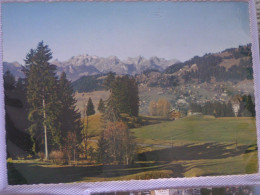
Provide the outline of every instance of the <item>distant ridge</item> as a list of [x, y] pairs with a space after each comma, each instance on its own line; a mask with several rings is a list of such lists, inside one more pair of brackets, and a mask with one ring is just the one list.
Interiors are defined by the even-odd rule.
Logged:
[[[132, 75], [139, 74], [148, 69], [155, 69], [161, 71], [170, 66], [180, 61], [174, 59], [172, 60], [167, 60], [163, 58], [156, 57], [152, 57], [148, 59], [144, 58], [145, 57], [140, 56], [133, 58], [129, 58], [123, 61], [119, 59], [119, 58], [115, 56], [111, 56], [106, 58], [105, 57], [91, 56], [87, 54], [82, 55], [74, 56], [68, 60], [64, 61], [60, 61], [56, 59], [50, 62], [57, 66], [57, 73], [59, 74], [64, 71], [69, 79], [73, 81], [78, 79], [83, 76], [98, 75], [96, 74], [106, 73], [111, 71], [117, 74], [125, 74]], [[8, 68], [15, 77], [25, 77], [21, 71], [22, 65], [17, 62], [10, 63], [3, 62], [5, 72]]]

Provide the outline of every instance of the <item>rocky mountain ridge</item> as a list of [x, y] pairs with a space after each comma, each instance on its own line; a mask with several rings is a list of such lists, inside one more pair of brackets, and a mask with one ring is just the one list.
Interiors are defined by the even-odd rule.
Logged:
[[[86, 54], [74, 56], [68, 60], [64, 61], [60, 61], [56, 59], [50, 62], [57, 66], [57, 71], [59, 75], [63, 71], [66, 73], [68, 78], [73, 81], [78, 79], [82, 76], [95, 75], [102, 73], [106, 73], [111, 71], [117, 74], [127, 74], [132, 75], [139, 74], [148, 69], [155, 69], [161, 71], [165, 70], [168, 67], [180, 61], [174, 59], [168, 60], [161, 58], [155, 56], [148, 59], [144, 58], [145, 57], [140, 56], [133, 58], [129, 58], [125, 60], [121, 60], [115, 56], [111, 56], [106, 58], [104, 57], [93, 56]], [[21, 70], [23, 66], [16, 62], [14, 63], [3, 62], [5, 72], [8, 68], [16, 77], [23, 77]]]

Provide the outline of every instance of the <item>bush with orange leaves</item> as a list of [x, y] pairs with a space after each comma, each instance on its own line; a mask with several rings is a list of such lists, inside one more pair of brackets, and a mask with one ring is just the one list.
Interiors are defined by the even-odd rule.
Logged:
[[107, 143], [107, 153], [109, 157], [108, 162], [109, 163], [123, 164], [127, 164], [133, 163], [135, 154], [136, 154], [136, 144], [133, 136], [124, 122], [120, 121], [116, 122], [109, 122], [104, 132], [104, 138], [106, 139]]

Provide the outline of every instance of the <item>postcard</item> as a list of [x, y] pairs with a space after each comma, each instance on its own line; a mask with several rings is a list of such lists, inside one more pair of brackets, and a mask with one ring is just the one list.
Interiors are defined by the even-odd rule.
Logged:
[[252, 35], [250, 28], [249, 2], [213, 2], [85, 2], [7, 2], [1, 4], [2, 14], [3, 73], [4, 85], [5, 121], [7, 154], [6, 159], [9, 185], [32, 184], [46, 184], [118, 181], [185, 178], [199, 178], [209, 176], [249, 175], [258, 173], [258, 150], [257, 143], [255, 70], [256, 66], [253, 62]]

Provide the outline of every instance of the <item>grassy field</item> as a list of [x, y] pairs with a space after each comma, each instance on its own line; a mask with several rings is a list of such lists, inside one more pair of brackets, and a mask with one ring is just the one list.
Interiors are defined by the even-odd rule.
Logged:
[[245, 117], [238, 117], [212, 118], [205, 116], [194, 116], [190, 117], [183, 118], [179, 120], [166, 122], [153, 125], [144, 126], [140, 128], [133, 129], [132, 131], [134, 134], [142, 143], [150, 140], [161, 141], [160, 143], [169, 143], [169, 141], [178, 142], [188, 143], [207, 142], [230, 143], [235, 143], [237, 138], [238, 144], [243, 144], [248, 145], [256, 143], [256, 127], [255, 118]]
[[[137, 179], [148, 179], [157, 178], [180, 177], [209, 176], [256, 173], [258, 168], [257, 161], [256, 129], [254, 118], [217, 118], [205, 116], [193, 116], [174, 121], [169, 121], [159, 118], [141, 117], [146, 121], [146, 125], [139, 128], [130, 129], [137, 138], [137, 143], [138, 151], [135, 164], [131, 165], [108, 165], [92, 164], [80, 162], [76, 165], [54, 165], [49, 162], [42, 162], [38, 160], [8, 160], [8, 178], [10, 184], [22, 184], [74, 182], [124, 180]], [[97, 127], [100, 122], [100, 114], [89, 117], [89, 134], [93, 136], [91, 139], [94, 145], [99, 131]]]
[[100, 100], [101, 97], [103, 100], [107, 100], [109, 96], [109, 91], [92, 91], [94, 92], [84, 93], [76, 93], [75, 96], [76, 101], [77, 99], [76, 105], [80, 112], [83, 113], [84, 107], [84, 105], [87, 105], [88, 99], [91, 98], [93, 102], [95, 109], [96, 112], [98, 112], [97, 107], [98, 109], [98, 104]]
[[[88, 117], [88, 123], [89, 121], [88, 130], [88, 136], [93, 137], [100, 135], [101, 132], [103, 127], [102, 124], [101, 119], [101, 115], [99, 112], [98, 114], [92, 115]], [[87, 120], [85, 116], [85, 126], [87, 126]]]
[[257, 155], [255, 150], [250, 153], [237, 155], [232, 157], [217, 159], [184, 160], [162, 161], [157, 162], [153, 161], [148, 162], [138, 161], [135, 165], [131, 166], [108, 165], [104, 166], [100, 165], [83, 165], [71, 166], [67, 165], [57, 166], [52, 165], [46, 162], [40, 162], [35, 160], [27, 161], [29, 160], [20, 161], [22, 160], [9, 161], [8, 166], [8, 176], [9, 184], [27, 184], [50, 183], [61, 183], [79, 182], [102, 181], [122, 180], [141, 179], [150, 179], [176, 177], [187, 177], [204, 176], [215, 175], [213, 176], [221, 175], [246, 174], [255, 173], [257, 169]]

